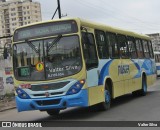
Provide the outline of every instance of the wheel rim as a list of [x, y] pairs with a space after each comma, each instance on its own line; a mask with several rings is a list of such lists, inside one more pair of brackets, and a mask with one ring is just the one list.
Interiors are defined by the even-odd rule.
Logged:
[[107, 90], [105, 90], [105, 99], [106, 103], [109, 103], [110, 101], [110, 92]]

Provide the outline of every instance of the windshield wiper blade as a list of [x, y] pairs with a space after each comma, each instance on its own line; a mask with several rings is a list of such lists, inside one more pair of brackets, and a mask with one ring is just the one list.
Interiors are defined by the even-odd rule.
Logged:
[[51, 44], [48, 48], [48, 53], [54, 45], [58, 43], [57, 42], [62, 38], [62, 35], [58, 35]]
[[26, 40], [25, 41], [35, 52], [39, 54], [40, 52], [39, 53], [40, 49], [39, 51], [35, 46], [36, 45], [32, 45], [34, 44], [30, 41]]

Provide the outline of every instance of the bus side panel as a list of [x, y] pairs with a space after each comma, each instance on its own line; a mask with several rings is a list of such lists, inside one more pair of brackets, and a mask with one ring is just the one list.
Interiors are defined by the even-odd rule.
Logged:
[[125, 87], [124, 87], [125, 85], [124, 78], [123, 74], [120, 73], [120, 69], [119, 68], [122, 64], [122, 63], [121, 59], [114, 59], [110, 65], [109, 68], [109, 75], [111, 78], [113, 82], [113, 98], [123, 95], [124, 95], [125, 91]]
[[94, 105], [98, 103], [103, 102], [105, 101], [104, 92], [104, 88], [101, 84], [101, 86], [91, 87], [88, 88], [88, 92], [89, 96], [88, 94], [89, 98], [89, 106]]
[[142, 88], [142, 82], [141, 77], [137, 78], [134, 78], [133, 81], [135, 83], [134, 88], [135, 88], [134, 91], [139, 90]]
[[124, 82], [120, 81], [122, 82], [114, 82], [113, 85], [113, 98], [115, 98], [119, 96], [124, 95]]
[[[135, 86], [136, 86], [135, 82], [133, 82], [135, 77], [135, 74], [138, 79], [141, 75], [140, 72], [140, 68], [137, 63], [132, 60], [128, 59], [122, 59], [122, 66], [124, 66], [123, 78], [124, 78], [125, 93], [125, 94], [133, 92], [135, 90]], [[138, 86], [140, 85], [138, 84], [137, 84]]]

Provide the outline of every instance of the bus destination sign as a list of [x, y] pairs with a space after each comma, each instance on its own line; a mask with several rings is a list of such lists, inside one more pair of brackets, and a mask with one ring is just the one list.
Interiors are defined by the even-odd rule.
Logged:
[[13, 38], [14, 42], [19, 41], [31, 39], [43, 37], [46, 37], [56, 35], [62, 34], [75, 33], [77, 32], [77, 26], [75, 21], [65, 21], [61, 22], [56, 22], [46, 23], [30, 26], [22, 28], [19, 29], [15, 31], [14, 36]]

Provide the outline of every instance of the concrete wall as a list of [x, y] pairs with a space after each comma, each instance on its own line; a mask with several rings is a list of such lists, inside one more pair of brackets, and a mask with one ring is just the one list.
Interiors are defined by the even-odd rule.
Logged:
[[7, 93], [12, 93], [14, 91], [13, 78], [13, 72], [11, 58], [10, 56], [9, 58], [5, 60], [1, 58], [0, 59], [0, 96], [5, 95]]

